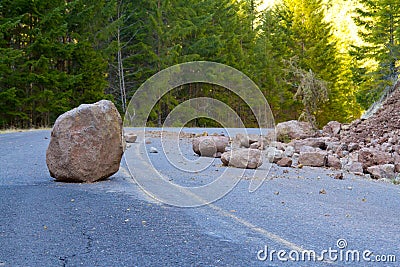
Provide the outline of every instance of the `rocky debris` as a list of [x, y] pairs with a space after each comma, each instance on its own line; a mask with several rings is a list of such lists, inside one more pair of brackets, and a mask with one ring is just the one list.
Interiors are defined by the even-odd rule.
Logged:
[[51, 133], [51, 139], [46, 152], [46, 162], [51, 176], [58, 181], [75, 182], [93, 182], [108, 178], [119, 170], [120, 163], [123, 151], [122, 121], [119, 113], [111, 101], [103, 100], [93, 104], [83, 104], [78, 107], [63, 114], [57, 118]]
[[369, 167], [375, 165], [380, 165], [384, 164], [393, 163], [392, 155], [390, 153], [382, 151], [377, 149], [371, 148], [363, 148], [358, 151], [358, 161], [362, 163], [363, 165], [363, 169], [365, 170]]
[[308, 152], [304, 152], [300, 153], [300, 158], [299, 156], [298, 162], [304, 166], [321, 167], [322, 167], [326, 166], [327, 156], [327, 152], [325, 151], [319, 150], [321, 151]]
[[221, 154], [225, 152], [226, 148], [229, 144], [229, 138], [225, 136], [213, 136], [203, 135], [205, 136], [200, 136], [193, 139], [192, 142], [192, 147], [194, 152], [200, 156], [209, 157], [221, 157]]
[[238, 168], [242, 168], [253, 169], [257, 168], [261, 166], [263, 162], [262, 154], [261, 150], [257, 149], [244, 148], [240, 148], [238, 149], [234, 149], [230, 151], [226, 152], [221, 155], [221, 160], [224, 166], [230, 166]]
[[316, 133], [310, 123], [306, 122], [301, 122], [296, 120], [293, 120], [285, 122], [279, 123], [275, 126], [276, 131], [276, 138], [278, 141], [285, 142], [285, 143], [295, 139], [303, 139], [315, 136]]
[[[288, 142], [283, 150], [283, 156], [295, 159], [296, 154], [300, 154], [298, 160], [301, 165], [327, 167], [338, 170], [342, 169], [357, 174], [370, 176], [377, 179], [385, 178], [392, 179], [396, 178], [396, 173], [400, 173], [400, 90], [396, 90], [387, 99], [376, 113], [367, 119], [358, 119], [349, 124], [344, 124], [334, 121], [329, 122], [321, 131], [314, 133], [311, 128], [300, 122], [291, 121], [277, 125], [277, 140]], [[400, 80], [397, 87], [400, 89]], [[274, 159], [274, 163], [280, 160]]]
[[277, 162], [276, 164], [281, 167], [291, 167], [293, 163], [292, 159], [288, 157], [285, 157], [283, 158], [278, 161]]
[[137, 135], [131, 132], [126, 132], [128, 133], [124, 133], [124, 138], [127, 143], [135, 143], [137, 139]]

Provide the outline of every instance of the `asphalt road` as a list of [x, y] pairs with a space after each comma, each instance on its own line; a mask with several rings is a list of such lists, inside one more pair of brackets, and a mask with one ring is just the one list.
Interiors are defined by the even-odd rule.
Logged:
[[[197, 208], [179, 208], [157, 202], [142, 191], [129, 174], [127, 164], [122, 160], [120, 171], [108, 180], [91, 184], [58, 183], [49, 176], [45, 162], [45, 153], [50, 137], [50, 131], [33, 131], [0, 135], [0, 266], [400, 266], [400, 187], [389, 183], [380, 182], [346, 174], [344, 180], [336, 180], [332, 178], [333, 171], [309, 168], [297, 169], [272, 168], [269, 177], [257, 191], [249, 193], [249, 179], [242, 179], [230, 193], [212, 204]], [[163, 157], [162, 145], [156, 137], [149, 146], [155, 146], [161, 153], [149, 155], [158, 169], [174, 177], [174, 182], [187, 186], [196, 186], [209, 183], [210, 175], [225, 169], [216, 162], [202, 173], [186, 177], [178, 175]], [[317, 256], [324, 255], [322, 262], [307, 258], [313, 250]], [[129, 149], [134, 149], [137, 144], [133, 144]], [[193, 156], [191, 151], [187, 154]]]

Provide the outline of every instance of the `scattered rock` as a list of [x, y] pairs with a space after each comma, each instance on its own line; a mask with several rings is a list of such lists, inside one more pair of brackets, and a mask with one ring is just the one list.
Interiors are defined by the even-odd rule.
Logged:
[[128, 133], [124, 133], [124, 137], [126, 142], [129, 143], [135, 143], [137, 139], [137, 135], [131, 132], [126, 132]]
[[220, 157], [222, 153], [224, 153], [229, 143], [229, 138], [224, 136], [199, 136], [201, 137], [193, 138], [192, 143], [193, 151], [197, 154], [201, 156], [210, 157]]
[[354, 142], [350, 143], [349, 143], [348, 147], [348, 151], [351, 152], [356, 151], [354, 150], [358, 150], [360, 149], [360, 145], [357, 143], [352, 143]]
[[287, 157], [283, 157], [285, 158], [280, 159], [277, 163], [278, 166], [283, 167], [291, 167], [293, 162], [291, 158]]
[[[251, 145], [255, 143], [258, 143], [256, 148], [258, 148], [265, 145], [264, 144], [264, 143], [261, 136], [252, 134], [247, 135], [245, 134], [240, 133], [236, 135], [235, 140], [239, 143], [239, 147], [242, 148], [242, 147], [246, 148], [250, 148]], [[253, 147], [256, 146], [255, 144]]]
[[57, 118], [51, 133], [51, 139], [46, 154], [46, 162], [51, 176], [58, 181], [77, 182], [92, 182], [108, 178], [119, 170], [120, 163], [123, 152], [122, 121], [119, 113], [112, 102], [107, 100], [103, 100], [93, 104], [83, 104], [78, 107], [63, 114]]
[[301, 146], [300, 148], [299, 146], [299, 151], [296, 151], [296, 153], [298, 153], [311, 152], [320, 151], [320, 149], [318, 148], [313, 147], [309, 146]]
[[238, 148], [240, 149], [235, 149], [228, 152], [226, 152], [221, 155], [221, 160], [224, 166], [230, 166], [238, 168], [243, 168], [254, 169], [260, 167], [262, 164], [262, 154], [260, 150], [256, 149]]
[[334, 179], [343, 180], [344, 176], [343, 177], [343, 173], [337, 173], [336, 175], [335, 173]]

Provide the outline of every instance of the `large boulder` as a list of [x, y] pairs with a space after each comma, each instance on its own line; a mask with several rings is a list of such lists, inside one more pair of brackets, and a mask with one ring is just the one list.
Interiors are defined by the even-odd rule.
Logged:
[[279, 123], [276, 126], [276, 137], [278, 141], [285, 142], [289, 142], [290, 140], [297, 139], [303, 139], [307, 138], [312, 137], [316, 134], [311, 124], [307, 122], [302, 122], [295, 120]]
[[93, 104], [84, 104], [59, 116], [55, 123], [51, 135], [51, 139], [46, 154], [46, 162], [51, 176], [59, 181], [76, 182], [92, 182], [108, 178], [119, 170], [120, 163], [123, 152], [122, 127], [122, 121], [119, 113], [112, 102], [107, 100], [103, 100]]
[[224, 166], [230, 166], [238, 168], [244, 168], [253, 169], [257, 168], [262, 165], [263, 162], [262, 153], [259, 149], [254, 149], [238, 148], [240, 149], [236, 149], [223, 153], [221, 156], [221, 160]]
[[225, 152], [226, 148], [229, 144], [229, 138], [225, 136], [199, 136], [201, 137], [197, 137], [192, 140], [192, 147], [194, 152], [200, 156], [209, 157], [221, 157], [221, 154]]

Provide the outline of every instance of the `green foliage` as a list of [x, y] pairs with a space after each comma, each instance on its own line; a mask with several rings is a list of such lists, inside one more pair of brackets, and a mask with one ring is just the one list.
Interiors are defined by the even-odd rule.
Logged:
[[85, 102], [93, 102], [105, 97], [104, 90], [107, 86], [105, 78], [108, 62], [102, 43], [104, 39], [103, 33], [107, 28], [107, 14], [103, 16], [112, 1], [82, 1], [76, 0], [67, 2], [60, 0], [53, 1], [47, 0], [37, 1], [20, 0], [16, 1], [2, 1], [0, 8], [0, 69], [2, 73], [0, 80], [0, 93], [2, 97], [2, 111], [0, 115], [0, 127], [26, 127], [47, 126], [53, 123], [59, 114]]
[[[326, 20], [326, 12], [330, 12], [330, 5], [340, 1], [304, 0], [283, 0], [280, 4], [261, 12], [257, 9], [261, 0], [151, 0], [68, 0], [43, 0], [39, 1], [23, 0], [2, 0], [0, 6], [0, 127], [27, 127], [51, 125], [60, 114], [82, 103], [94, 102], [102, 98], [113, 99], [122, 113], [126, 108], [126, 104], [141, 84], [159, 71], [175, 64], [198, 60], [220, 62], [236, 68], [250, 77], [259, 87], [267, 99], [277, 121], [296, 119], [305, 114], [308, 119], [313, 119], [319, 128], [330, 120], [349, 121], [358, 117], [361, 111], [356, 99], [363, 108], [379, 96], [381, 89], [397, 76], [399, 49], [399, 7], [394, 0], [360, 0], [364, 6], [358, 10], [356, 21], [362, 31], [361, 36], [367, 42], [365, 46], [354, 47], [351, 57], [347, 53], [347, 42], [338, 41], [333, 34], [332, 24]], [[161, 98], [150, 114], [149, 125], [161, 125], [171, 110], [184, 101], [192, 98], [205, 96], [219, 99], [234, 109], [248, 127], [253, 127], [257, 125], [252, 113], [240, 98], [224, 88], [207, 84], [188, 84], [175, 89]], [[202, 118], [190, 123], [197, 126], [214, 125], [213, 121]], [[289, 71], [286, 62], [297, 57], [296, 66]], [[373, 69], [364, 63], [374, 59], [377, 67]]]
[[400, 40], [400, 6], [397, 0], [380, 0], [376, 1], [364, 0], [360, 0], [361, 6], [356, 9], [356, 14], [354, 18], [355, 23], [359, 26], [359, 34], [365, 44], [352, 47], [351, 54], [357, 62], [359, 67], [353, 68], [360, 90], [358, 99], [363, 107], [368, 107], [382, 95], [382, 93], [390, 91], [397, 79], [399, 74]]

